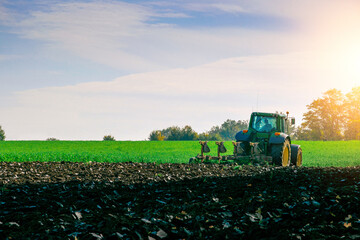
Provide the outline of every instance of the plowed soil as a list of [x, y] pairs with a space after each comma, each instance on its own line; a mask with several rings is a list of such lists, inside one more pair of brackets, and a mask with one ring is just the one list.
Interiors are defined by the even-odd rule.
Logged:
[[360, 167], [342, 168], [284, 168], [205, 164], [193, 165], [179, 164], [113, 163], [66, 163], [54, 162], [48, 163], [32, 162], [16, 163], [0, 162], [0, 239], [176, 239], [360, 239]]

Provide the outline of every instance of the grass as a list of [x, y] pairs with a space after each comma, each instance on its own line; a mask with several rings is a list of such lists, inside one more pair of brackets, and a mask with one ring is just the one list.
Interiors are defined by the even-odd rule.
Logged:
[[360, 141], [294, 141], [294, 144], [300, 144], [303, 150], [303, 166], [333, 166], [337, 167], [342, 166], [356, 166], [360, 165]]
[[[6, 141], [0, 143], [0, 161], [16, 161], [20, 162], [31, 161], [61, 161], [84, 162], [94, 161], [101, 162], [121, 162], [125, 161], [142, 162], [153, 162], [162, 163], [166, 162], [175, 163], [187, 163], [190, 157], [196, 156], [200, 151], [200, 146], [197, 141], [183, 141], [179, 142], [175, 141], [161, 142], [139, 141], [38, 141]], [[360, 165], [360, 141], [331, 141], [327, 142], [315, 141], [295, 141], [292, 143], [301, 145], [303, 150], [303, 166], [353, 166]], [[212, 150], [212, 154], [216, 156], [216, 148], [214, 142], [209, 142], [209, 145]], [[225, 145], [230, 155], [233, 148], [231, 142], [226, 142]]]
[[84, 162], [94, 161], [101, 162], [122, 162], [126, 161], [143, 162], [156, 162], [160, 163], [169, 162], [173, 163], [178, 162], [188, 162], [189, 158], [195, 155], [198, 149], [198, 142], [162, 142], [136, 141], [6, 141], [0, 143], [0, 161], [16, 161], [20, 162], [31, 161], [61, 161]]

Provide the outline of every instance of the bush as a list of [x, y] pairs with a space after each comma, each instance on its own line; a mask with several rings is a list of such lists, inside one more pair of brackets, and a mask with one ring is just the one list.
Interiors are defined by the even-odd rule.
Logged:
[[0, 127], [0, 141], [4, 141], [6, 137], [5, 135], [5, 131], [3, 130], [1, 126]]
[[46, 141], [59, 141], [59, 139], [52, 137], [48, 138], [47, 137]]
[[116, 141], [114, 137], [110, 135], [107, 135], [103, 137], [103, 141]]

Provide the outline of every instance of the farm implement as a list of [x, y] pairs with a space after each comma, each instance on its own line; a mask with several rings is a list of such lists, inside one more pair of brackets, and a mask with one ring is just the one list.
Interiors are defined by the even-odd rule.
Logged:
[[206, 155], [204, 154], [211, 152], [207, 141], [200, 141], [201, 149], [201, 154], [198, 154], [196, 157], [190, 158], [189, 163], [193, 163], [228, 162], [262, 164], [266, 163], [281, 166], [288, 166], [293, 165], [298, 166], [302, 166], [302, 150], [300, 145], [291, 144], [289, 132], [290, 125], [295, 125], [295, 118], [288, 118], [288, 114], [270, 113], [253, 112], [251, 115], [248, 129], [243, 130], [237, 133], [235, 136], [236, 141], [232, 142], [234, 149], [232, 155], [221, 155], [227, 152], [224, 142], [214, 142], [217, 146], [217, 156]]

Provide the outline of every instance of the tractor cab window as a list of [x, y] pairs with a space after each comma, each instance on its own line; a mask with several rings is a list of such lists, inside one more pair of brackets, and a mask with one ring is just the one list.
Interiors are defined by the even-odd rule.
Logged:
[[276, 130], [276, 118], [274, 117], [256, 116], [254, 116], [254, 119], [252, 125], [252, 129], [253, 127], [256, 131], [263, 132], [270, 132]]
[[286, 127], [285, 119], [283, 118], [281, 118], [280, 121], [281, 127], [280, 125], [281, 129], [280, 127], [281, 131], [284, 131], [285, 133]]

